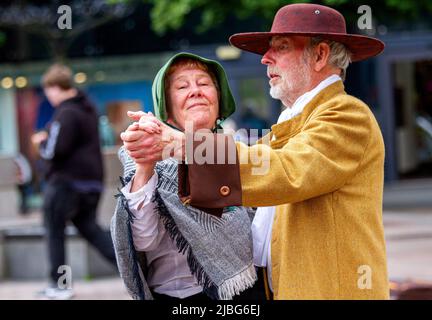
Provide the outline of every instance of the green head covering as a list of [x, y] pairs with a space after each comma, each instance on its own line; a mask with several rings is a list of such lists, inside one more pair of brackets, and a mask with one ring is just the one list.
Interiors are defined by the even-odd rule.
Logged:
[[189, 53], [182, 52], [175, 55], [159, 70], [153, 82], [152, 89], [152, 94], [155, 113], [157, 118], [165, 122], [168, 118], [165, 97], [165, 90], [164, 81], [166, 73], [175, 60], [183, 57], [197, 60], [208, 66], [211, 71], [215, 74], [218, 84], [220, 93], [219, 106], [219, 119], [223, 120], [229, 117], [235, 110], [235, 102], [229, 86], [226, 74], [222, 66], [218, 62]]

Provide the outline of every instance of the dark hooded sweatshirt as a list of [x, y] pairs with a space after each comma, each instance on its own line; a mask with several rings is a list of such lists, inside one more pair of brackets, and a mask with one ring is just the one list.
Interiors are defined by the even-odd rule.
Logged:
[[65, 100], [57, 107], [52, 120], [49, 125], [49, 135], [47, 140], [41, 144], [40, 154], [43, 159], [47, 160], [48, 164], [47, 179], [52, 182], [61, 181], [70, 182], [81, 191], [98, 191], [102, 190], [103, 170], [102, 157], [101, 153], [98, 126], [98, 118], [97, 113], [93, 105], [83, 93], [79, 91], [75, 97]]

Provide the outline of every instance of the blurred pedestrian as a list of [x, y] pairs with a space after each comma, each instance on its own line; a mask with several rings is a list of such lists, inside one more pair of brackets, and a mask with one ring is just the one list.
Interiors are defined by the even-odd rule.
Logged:
[[73, 296], [73, 289], [61, 289], [58, 285], [59, 277], [63, 274], [58, 272], [60, 266], [65, 265], [64, 231], [66, 224], [70, 219], [83, 237], [91, 243], [109, 262], [116, 264], [115, 256], [111, 239], [109, 232], [103, 230], [96, 222], [96, 210], [103, 187], [103, 168], [98, 129], [98, 118], [96, 110], [85, 94], [73, 86], [71, 70], [66, 66], [55, 64], [49, 68], [42, 78], [42, 84], [45, 94], [49, 101], [56, 109], [46, 131], [39, 132], [32, 137], [33, 143], [39, 146], [40, 157], [47, 161], [48, 167], [44, 192], [44, 222], [46, 230], [49, 257], [50, 279], [50, 286], [41, 293], [46, 297], [54, 299], [67, 299]]
[[32, 169], [28, 160], [23, 154], [19, 153], [14, 159], [14, 163], [16, 164], [17, 168], [17, 184], [20, 194], [20, 214], [27, 214], [30, 209], [28, 201], [29, 200], [29, 196], [31, 192], [32, 174]]

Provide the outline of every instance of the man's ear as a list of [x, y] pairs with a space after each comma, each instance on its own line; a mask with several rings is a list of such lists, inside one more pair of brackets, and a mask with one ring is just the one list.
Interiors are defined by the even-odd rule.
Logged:
[[329, 59], [330, 51], [330, 47], [327, 43], [323, 42], [320, 42], [314, 49], [314, 71], [319, 72], [324, 69], [327, 65]]

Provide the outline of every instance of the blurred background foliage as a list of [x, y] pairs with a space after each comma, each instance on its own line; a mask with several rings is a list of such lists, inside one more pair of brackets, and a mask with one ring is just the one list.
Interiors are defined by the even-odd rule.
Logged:
[[[358, 18], [357, 9], [360, 5], [370, 5], [374, 16], [378, 20], [398, 22], [399, 21], [413, 20], [432, 14], [432, 1], [428, 0], [418, 0], [414, 1], [398, 0], [353, 1], [351, 0], [297, 1], [277, 0], [239, 0], [230, 2], [221, 0], [142, 0], [152, 5], [150, 16], [153, 30], [159, 34], [163, 34], [170, 30], [177, 30], [187, 23], [188, 18], [193, 12], [198, 12], [200, 18], [200, 22], [196, 27], [196, 32], [204, 32], [225, 22], [226, 17], [233, 15], [239, 19], [245, 19], [254, 16], [262, 18], [264, 23], [269, 27], [276, 11], [281, 7], [291, 3], [306, 2], [319, 3], [333, 7], [341, 11], [348, 21]], [[109, 3], [119, 3], [134, 2], [129, 0], [113, 0]]]
[[[1, 0], [0, 5], [0, 61], [9, 61], [14, 62], [43, 59], [63, 60], [68, 57], [113, 55], [176, 50], [192, 45], [227, 42], [229, 35], [238, 32], [269, 30], [275, 13], [282, 6], [291, 3], [311, 1], [261, 0], [239, 0], [235, 1], [215, 0], [83, 0], [62, 1], [56, 0]], [[358, 8], [361, 4], [371, 6], [374, 23], [383, 26], [389, 31], [432, 30], [432, 1], [428, 0], [405, 1], [399, 0], [324, 0], [312, 2], [331, 6], [342, 12], [346, 19], [348, 31], [356, 31], [356, 22], [359, 17]], [[60, 15], [57, 11], [58, 7], [64, 4], [71, 5], [73, 26], [71, 30], [60, 30], [57, 26], [57, 21]]]

